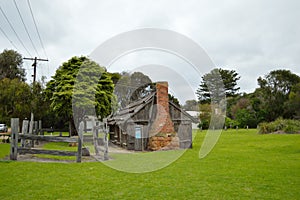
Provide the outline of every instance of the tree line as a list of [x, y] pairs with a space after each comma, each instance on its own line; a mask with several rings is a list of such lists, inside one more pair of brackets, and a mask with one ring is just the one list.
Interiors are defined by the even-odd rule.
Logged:
[[43, 127], [68, 128], [71, 130], [71, 134], [77, 135], [76, 127], [79, 121], [83, 120], [86, 115], [95, 115], [100, 119], [106, 117], [117, 109], [124, 107], [129, 103], [141, 98], [154, 90], [154, 85], [149, 77], [140, 72], [136, 72], [132, 74], [126, 72], [118, 73], [111, 73], [104, 67], [84, 56], [79, 57], [75, 56], [65, 62], [57, 69], [55, 74], [49, 82], [45, 83], [43, 78], [33, 84], [26, 83], [26, 74], [22, 64], [23, 63], [22, 56], [17, 52], [13, 50], [4, 50], [0, 55], [0, 72], [1, 70], [0, 85], [1, 90], [0, 99], [0, 122], [10, 124], [10, 118], [17, 117], [22, 120], [30, 117], [30, 113], [34, 113], [35, 119], [41, 119], [43, 123]]
[[[60, 65], [53, 77], [46, 83], [44, 77], [33, 84], [26, 83], [26, 74], [22, 64], [22, 56], [14, 50], [4, 50], [0, 55], [0, 122], [9, 124], [12, 117], [17, 117], [21, 119], [29, 118], [32, 111], [37, 119], [42, 119], [44, 127], [69, 128], [76, 134], [76, 124], [87, 115], [95, 114], [101, 119], [134, 101], [147, 95], [155, 90], [155, 85], [148, 76], [140, 72], [135, 72], [131, 75], [127, 72], [117, 73], [108, 72], [106, 68], [83, 56], [75, 56]], [[256, 127], [258, 123], [265, 121], [273, 121], [279, 117], [288, 118], [300, 118], [300, 77], [287, 70], [275, 70], [264, 76], [258, 78], [259, 87], [252, 93], [239, 93], [238, 81], [240, 77], [236, 71], [218, 68], [204, 75], [197, 91], [198, 99], [186, 101], [182, 107], [186, 110], [199, 110], [199, 105], [201, 112], [201, 125], [204, 129], [209, 125], [211, 113], [211, 105], [226, 96], [226, 126]], [[179, 106], [179, 100], [169, 94], [170, 99]]]
[[[239, 93], [238, 81], [240, 78], [239, 74], [234, 70], [228, 70], [219, 68], [213, 70], [202, 77], [202, 81], [196, 92], [198, 98], [198, 102], [193, 102], [200, 106], [201, 115], [200, 113], [201, 122], [200, 126], [207, 129], [210, 122], [212, 97], [215, 93], [226, 96], [226, 115], [225, 126], [230, 127], [234, 126], [255, 128], [260, 122], [270, 122], [279, 118], [288, 119], [300, 119], [300, 77], [289, 70], [282, 69], [278, 70], [273, 70], [264, 76], [257, 79], [259, 87], [252, 93]], [[222, 83], [221, 86], [218, 80], [217, 73]], [[192, 104], [192, 101], [187, 101], [186, 104]]]

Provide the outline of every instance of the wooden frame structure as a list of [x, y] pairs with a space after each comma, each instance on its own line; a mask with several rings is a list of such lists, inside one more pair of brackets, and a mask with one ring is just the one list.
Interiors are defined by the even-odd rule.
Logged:
[[[36, 135], [30, 134], [26, 134], [26, 131], [24, 127], [24, 121], [23, 124], [22, 130], [23, 134], [19, 134], [19, 118], [12, 118], [11, 121], [11, 136], [10, 159], [13, 160], [17, 160], [18, 154], [18, 153], [27, 154], [46, 154], [50, 155], [67, 156], [76, 156], [76, 162], [81, 162], [82, 153], [83, 133], [83, 122], [80, 123], [79, 128], [78, 134], [78, 138], [59, 137], [51, 136]], [[38, 149], [32, 148], [34, 141], [38, 141], [59, 142], [64, 142], [77, 143], [78, 141], [78, 148], [76, 152], [74, 151], [68, 151], [50, 150]], [[29, 140], [31, 145], [29, 147], [25, 147], [24, 142], [25, 144], [25, 140]], [[21, 146], [18, 146], [18, 140], [21, 139]], [[26, 121], [25, 124], [26, 126]]]

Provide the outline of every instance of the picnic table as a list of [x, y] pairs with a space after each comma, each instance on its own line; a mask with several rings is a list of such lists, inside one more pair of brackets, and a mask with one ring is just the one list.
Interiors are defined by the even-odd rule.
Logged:
[[0, 134], [0, 141], [2, 141], [4, 143], [10, 143], [10, 141], [11, 133], [9, 132], [3, 132], [1, 133]]

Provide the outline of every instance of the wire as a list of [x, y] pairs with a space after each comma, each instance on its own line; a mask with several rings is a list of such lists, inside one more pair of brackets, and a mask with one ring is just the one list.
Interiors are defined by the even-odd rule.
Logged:
[[48, 57], [44, 47], [40, 34], [38, 29], [37, 26], [33, 13], [30, 2], [31, 1], [27, 0], [27, 3], [30, 10], [31, 14], [35, 27], [36, 30], [39, 38], [40, 43], [43, 49], [44, 53], [47, 59]]
[[9, 38], [7, 35], [1, 27], [0, 25], [0, 29], [1, 31], [7, 39], [18, 52], [19, 50], [15, 45]]
[[18, 12], [20, 18], [23, 24], [25, 30], [35, 51], [38, 56], [39, 58], [40, 56], [35, 46], [29, 33], [24, 21], [20, 11], [17, 4], [15, 0], [14, 0], [14, 4]]
[[28, 50], [25, 46], [24, 44], [16, 32], [14, 28], [10, 22], [8, 18], [1, 7], [0, 5], [0, 9], [3, 15], [8, 23], [15, 34], [17, 38], [23, 47], [31, 58], [32, 56]]

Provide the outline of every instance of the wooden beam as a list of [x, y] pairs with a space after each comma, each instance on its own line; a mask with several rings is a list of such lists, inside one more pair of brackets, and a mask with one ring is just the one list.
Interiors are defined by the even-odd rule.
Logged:
[[24, 139], [34, 140], [38, 140], [52, 142], [68, 142], [72, 143], [72, 142], [74, 143], [78, 141], [78, 139], [77, 138], [61, 137], [50, 136], [34, 135], [29, 135], [19, 134], [19, 138]]
[[50, 155], [67, 156], [76, 156], [77, 154], [77, 152], [73, 151], [66, 151], [52, 150], [36, 149], [29, 148], [25, 148], [19, 147], [18, 149], [18, 153], [23, 154], [46, 154]]

